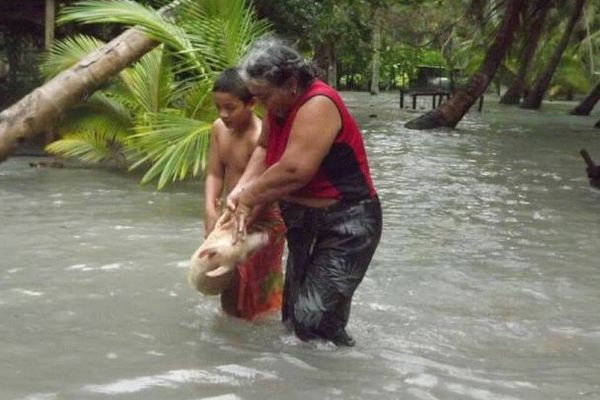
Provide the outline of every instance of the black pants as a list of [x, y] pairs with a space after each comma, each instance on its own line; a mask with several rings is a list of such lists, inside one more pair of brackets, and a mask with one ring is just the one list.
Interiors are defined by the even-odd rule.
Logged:
[[329, 207], [320, 209], [307, 207], [287, 202], [280, 203], [284, 219], [287, 226], [288, 251], [283, 297], [282, 318], [285, 325], [292, 328], [300, 339], [305, 340], [320, 338], [334, 341], [344, 334], [349, 317], [352, 295], [362, 280], [380, 239], [382, 230], [382, 214], [379, 199], [377, 197], [349, 203], [341, 202]]

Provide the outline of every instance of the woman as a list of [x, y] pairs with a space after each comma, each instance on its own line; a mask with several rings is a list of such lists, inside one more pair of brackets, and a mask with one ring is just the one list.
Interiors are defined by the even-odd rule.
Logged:
[[250, 49], [241, 65], [241, 74], [250, 90], [267, 109], [259, 142], [242, 177], [228, 198], [228, 207], [233, 210], [238, 238], [243, 236], [248, 223], [263, 205], [278, 199], [288, 229], [287, 236], [289, 251], [285, 277], [282, 313], [283, 322], [302, 340], [325, 339], [340, 345], [353, 345], [354, 341], [345, 330], [348, 321], [352, 296], [363, 277], [379, 242], [382, 227], [381, 208], [371, 177], [361, 133], [338, 93], [332, 88], [315, 78], [311, 67], [295, 50], [276, 40], [260, 41]]

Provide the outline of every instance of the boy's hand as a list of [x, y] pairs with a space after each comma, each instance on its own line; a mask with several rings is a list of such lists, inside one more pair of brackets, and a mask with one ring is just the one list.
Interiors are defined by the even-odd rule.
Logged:
[[216, 220], [214, 219], [210, 220], [209, 222], [208, 218], [206, 221], [205, 219], [204, 230], [204, 238], [206, 239], [210, 233], [214, 230]]
[[218, 211], [215, 209], [207, 209], [205, 213], [204, 224], [204, 238], [205, 238], [214, 230], [215, 226], [216, 223], [219, 217]]

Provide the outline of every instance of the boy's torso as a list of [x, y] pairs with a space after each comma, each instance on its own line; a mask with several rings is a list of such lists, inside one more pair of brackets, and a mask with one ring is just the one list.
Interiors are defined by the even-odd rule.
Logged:
[[225, 172], [224, 177], [224, 184], [227, 191], [231, 190], [235, 185], [244, 171], [257, 144], [260, 133], [260, 122], [258, 127], [241, 132], [235, 132], [223, 126], [218, 131], [218, 153]]

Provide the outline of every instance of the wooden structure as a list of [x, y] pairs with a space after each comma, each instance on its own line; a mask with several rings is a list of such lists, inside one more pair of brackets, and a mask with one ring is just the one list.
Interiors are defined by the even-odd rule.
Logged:
[[[417, 67], [417, 73], [408, 86], [400, 89], [399, 104], [400, 108], [404, 108], [405, 102], [405, 96], [410, 96], [412, 100], [412, 110], [417, 109], [418, 97], [430, 97], [433, 110], [451, 97], [455, 87], [455, 78], [459, 75], [459, 70], [450, 70], [441, 66], [421, 65]], [[482, 110], [484, 97], [479, 98], [478, 111]]]
[[56, 11], [56, 0], [2, 0], [0, 3], [0, 24], [18, 24], [24, 22], [41, 28], [44, 32], [44, 44], [48, 49], [54, 39]]
[[[8, 106], [42, 83], [43, 79], [39, 72], [37, 60], [40, 53], [51, 47], [55, 37], [57, 0], [0, 0], [0, 111]], [[51, 130], [44, 130], [44, 139], [38, 137], [31, 143], [27, 143], [22, 146], [23, 150], [26, 154], [39, 154], [38, 148], [52, 139]], [[62, 0], [60, 4], [65, 4], [69, 0]]]
[[[441, 105], [444, 100], [448, 100], [452, 95], [452, 92], [447, 90], [410, 90], [400, 89], [399, 100], [399, 106], [401, 109], [404, 108], [405, 98], [406, 94], [412, 98], [412, 110], [416, 109], [418, 101], [418, 97], [431, 97], [432, 109], [434, 109], [440, 105]], [[482, 110], [484, 100], [484, 96], [480, 96], [478, 104], [478, 111], [481, 112]]]
[[404, 108], [404, 98], [406, 94], [412, 97], [412, 108], [416, 109], [417, 104], [417, 100], [419, 96], [423, 97], [427, 97], [431, 96], [432, 102], [432, 108], [435, 108], [442, 103], [444, 99], [450, 99], [451, 91], [441, 90], [411, 90], [407, 91], [404, 89], [400, 89], [400, 108]]

